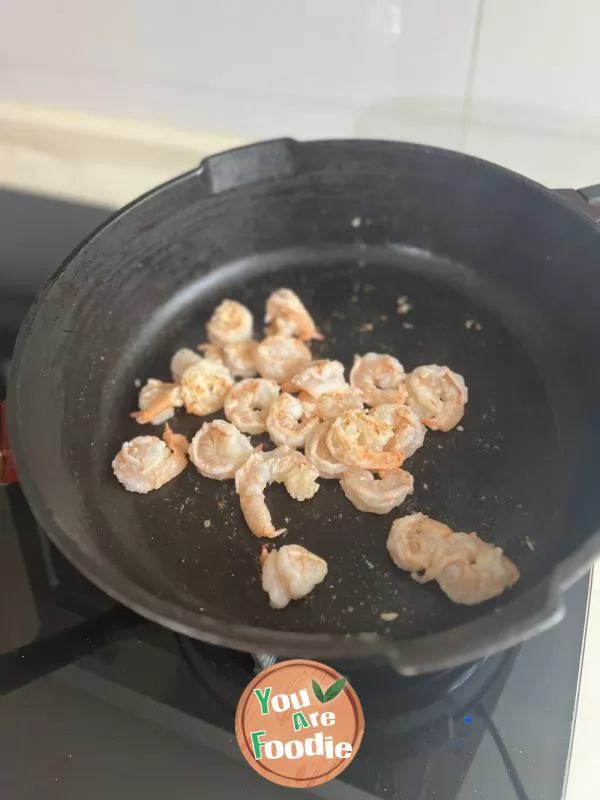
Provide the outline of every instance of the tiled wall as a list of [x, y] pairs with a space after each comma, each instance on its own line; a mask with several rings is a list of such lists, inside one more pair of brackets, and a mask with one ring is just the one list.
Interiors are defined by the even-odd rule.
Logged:
[[107, 0], [101, 4], [70, 0], [3, 0], [0, 16], [0, 98], [160, 122], [188, 128], [221, 131], [253, 138], [293, 135], [298, 137], [371, 136], [411, 139], [463, 149], [502, 161], [547, 181], [591, 182], [600, 178], [600, 96], [596, 58], [600, 11], [599, 0], [422, 0]]
[[473, 153], [492, 158], [553, 185], [582, 185], [600, 182], [600, 73], [598, 65], [598, 36], [600, 32], [600, 2], [592, 0], [485, 0], [470, 105], [470, 122], [464, 148]]

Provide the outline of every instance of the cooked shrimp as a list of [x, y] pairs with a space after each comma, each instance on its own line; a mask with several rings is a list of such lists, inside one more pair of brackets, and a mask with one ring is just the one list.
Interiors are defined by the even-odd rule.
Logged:
[[209, 343], [202, 343], [197, 346], [197, 349], [201, 352], [204, 359], [208, 361], [224, 364], [224, 357], [223, 350], [217, 345]]
[[505, 589], [513, 586], [520, 576], [519, 571], [512, 561], [505, 556], [501, 548], [482, 541], [475, 533], [454, 533], [446, 554], [433, 564], [432, 568], [435, 572], [434, 576], [442, 590], [453, 602], [468, 605], [474, 605], [501, 594]]
[[243, 342], [239, 342], [228, 344], [223, 347], [223, 353], [224, 363], [235, 377], [248, 378], [255, 376], [258, 372], [255, 363], [255, 356], [258, 343], [254, 341], [250, 340]]
[[393, 428], [386, 423], [374, 419], [365, 411], [351, 410], [335, 420], [326, 436], [326, 443], [334, 459], [348, 466], [360, 467], [372, 470], [380, 470], [393, 469], [399, 467], [403, 460], [402, 453], [384, 452], [384, 448], [393, 437]]
[[281, 383], [289, 379], [301, 369], [309, 364], [311, 360], [311, 354], [309, 348], [301, 340], [282, 335], [271, 335], [258, 344], [255, 355], [255, 363], [259, 373], [264, 378], [274, 380]]
[[222, 408], [226, 397], [234, 382], [233, 378], [225, 366], [204, 359], [198, 363], [187, 368], [181, 377], [181, 395], [187, 412], [195, 415], [202, 416], [216, 412]]
[[401, 469], [391, 470], [381, 474], [378, 481], [371, 471], [353, 468], [344, 472], [340, 479], [340, 483], [345, 495], [359, 511], [381, 514], [386, 514], [401, 504], [413, 490], [414, 481], [412, 475]]
[[406, 376], [403, 366], [396, 358], [389, 355], [370, 352], [362, 356], [355, 356], [354, 364], [350, 374], [350, 383], [352, 387], [361, 391], [366, 405], [375, 406], [385, 403], [402, 403], [406, 399], [407, 393], [404, 383]]
[[173, 379], [176, 383], [180, 382], [182, 376], [186, 369], [191, 366], [200, 362], [202, 358], [199, 354], [188, 348], [181, 348], [175, 352], [170, 363], [170, 368]]
[[409, 396], [408, 402], [427, 427], [437, 430], [449, 431], [459, 423], [464, 414], [464, 407], [468, 399], [468, 391], [462, 376], [454, 372], [447, 367], [433, 364], [417, 367], [407, 378], [406, 385]]
[[288, 289], [280, 289], [273, 292], [266, 301], [265, 323], [270, 324], [268, 334], [282, 334], [289, 337], [296, 337], [304, 341], [315, 339], [322, 340], [323, 336], [318, 330], [312, 318], [299, 298], [294, 292]]
[[223, 480], [234, 477], [236, 472], [245, 462], [253, 452], [253, 447], [249, 439], [245, 436], [233, 425], [223, 420], [216, 420], [209, 423], [204, 423], [194, 436], [189, 447], [189, 457], [202, 476], [218, 480]]
[[315, 404], [316, 412], [321, 419], [326, 420], [333, 420], [342, 415], [349, 410], [363, 410], [364, 404], [361, 392], [351, 388], [348, 384], [344, 384], [340, 389], [322, 394], [316, 399]]
[[411, 577], [420, 582], [427, 582], [431, 577], [424, 579], [419, 575], [428, 571], [435, 559], [437, 553], [444, 549], [445, 544], [452, 536], [452, 531], [450, 527], [421, 513], [415, 513], [396, 519], [393, 523], [387, 541], [387, 548], [394, 563], [400, 568], [412, 572]]
[[340, 477], [343, 472], [348, 469], [345, 465], [341, 464], [334, 459], [326, 443], [326, 437], [333, 422], [333, 420], [321, 422], [308, 436], [305, 445], [305, 456], [318, 471], [321, 478], [331, 479]]
[[303, 447], [309, 434], [319, 425], [320, 421], [315, 414], [314, 405], [308, 404], [288, 393], [283, 393], [274, 399], [269, 408], [266, 420], [266, 429], [275, 445], [286, 445], [295, 449]]
[[155, 436], [139, 436], [123, 444], [121, 449], [112, 462], [113, 473], [126, 490], [139, 493], [145, 493], [157, 489], [174, 478], [185, 469], [187, 462], [186, 454], [187, 448], [187, 441], [184, 436], [172, 433], [167, 425], [163, 441]]
[[141, 389], [138, 396], [138, 403], [140, 410], [129, 415], [140, 424], [150, 423], [156, 425], [160, 425], [173, 416], [175, 408], [183, 405], [179, 385], [172, 383], [168, 383], [150, 378]]
[[213, 361], [218, 364], [224, 364], [225, 362], [222, 349], [215, 344], [209, 344], [206, 343], [197, 345], [197, 349], [202, 353], [202, 357], [207, 361]]
[[291, 496], [295, 499], [301, 501], [312, 498], [319, 488], [316, 482], [318, 472], [301, 453], [286, 446], [281, 446], [272, 451], [253, 453], [235, 475], [236, 487], [244, 517], [250, 529], [256, 536], [272, 538], [284, 532], [286, 528], [276, 529], [272, 523], [271, 516], [265, 502], [264, 492], [266, 487], [273, 482], [283, 483]]
[[269, 594], [270, 604], [274, 609], [284, 609], [292, 599], [299, 599], [310, 593], [316, 585], [324, 580], [328, 569], [326, 561], [299, 545], [283, 545], [279, 550], [273, 550], [267, 553], [265, 547], [261, 555], [262, 577], [262, 588]]
[[470, 605], [485, 601], [497, 595], [514, 584], [520, 576], [518, 569], [503, 553], [502, 549], [483, 541], [474, 533], [455, 533], [449, 527], [422, 514], [414, 514], [396, 520], [393, 524], [387, 542], [387, 547], [394, 562], [403, 569], [411, 571], [411, 577], [421, 583], [436, 580], [442, 590], [453, 602]]
[[371, 416], [376, 419], [387, 423], [392, 426], [395, 433], [384, 449], [394, 452], [402, 453], [404, 459], [409, 458], [423, 445], [426, 431], [418, 416], [409, 406], [402, 404], [383, 404], [371, 409]]
[[318, 398], [324, 393], [333, 392], [341, 389], [346, 385], [344, 377], [344, 367], [342, 363], [334, 360], [322, 359], [313, 362], [294, 375], [283, 388], [290, 391], [305, 391], [313, 397]]
[[311, 407], [312, 411], [316, 410], [316, 403], [315, 398], [311, 396], [308, 392], [300, 391], [296, 396], [305, 404]]
[[258, 434], [266, 431], [266, 420], [269, 407], [278, 395], [280, 390], [276, 382], [264, 379], [246, 379], [240, 381], [233, 386], [225, 399], [224, 407], [225, 417], [241, 431], [248, 434]]
[[221, 347], [227, 344], [248, 340], [252, 338], [253, 320], [251, 312], [240, 303], [230, 299], [226, 299], [219, 304], [206, 326], [207, 335], [211, 343]]

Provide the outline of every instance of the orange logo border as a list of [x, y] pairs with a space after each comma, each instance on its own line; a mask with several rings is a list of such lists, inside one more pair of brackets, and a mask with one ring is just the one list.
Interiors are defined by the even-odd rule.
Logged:
[[257, 760], [254, 755], [249, 733], [245, 726], [245, 719], [251, 699], [256, 700], [254, 689], [276, 672], [294, 667], [316, 669], [325, 674], [330, 680], [335, 681], [343, 676], [331, 667], [316, 661], [305, 659], [291, 659], [278, 663], [256, 675], [244, 690], [237, 707], [235, 719], [235, 732], [242, 755], [254, 770], [271, 782], [288, 787], [307, 788], [323, 784], [337, 777], [351, 763], [359, 749], [364, 733], [365, 724], [363, 711], [359, 698], [351, 685], [347, 682], [342, 691], [350, 703], [354, 717], [354, 734], [350, 742], [352, 749], [350, 757], [337, 760], [330, 770], [319, 775], [314, 775], [304, 778], [294, 778], [283, 775], [265, 764], [265, 759]]

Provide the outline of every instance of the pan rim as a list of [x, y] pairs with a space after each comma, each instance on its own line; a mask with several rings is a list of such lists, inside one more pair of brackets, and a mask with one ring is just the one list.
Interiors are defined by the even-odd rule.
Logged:
[[[495, 612], [496, 630], [494, 640], [479, 636], [476, 642], [467, 640], [480, 628], [484, 616], [444, 631], [399, 641], [376, 632], [350, 635], [297, 632], [260, 628], [241, 623], [228, 623], [159, 598], [115, 570], [111, 576], [112, 583], [106, 581], [101, 569], [57, 522], [36, 485], [19, 432], [23, 424], [18, 415], [20, 384], [20, 365], [27, 355], [28, 334], [44, 299], [74, 260], [100, 235], [107, 231], [133, 207], [138, 207], [159, 193], [201, 174], [210, 157], [201, 165], [155, 187], [113, 214], [85, 238], [66, 258], [37, 295], [23, 322], [17, 338], [9, 380], [7, 409], [10, 437], [20, 482], [36, 518], [51, 540], [71, 563], [90, 581], [115, 600], [129, 607], [140, 615], [182, 634], [217, 644], [247, 650], [272, 650], [281, 656], [310, 652], [319, 657], [368, 656], [386, 656], [405, 674], [434, 670], [476, 659], [522, 641], [532, 633], [556, 623], [564, 612], [560, 596], [562, 591], [587, 570], [600, 551], [600, 530], [591, 536], [584, 546], [558, 564], [535, 587], [512, 599]], [[501, 173], [540, 192], [583, 220], [600, 240], [600, 232], [592, 220], [566, 200], [542, 185], [508, 169], [484, 160], [445, 149], [410, 143], [368, 139], [358, 140], [337, 139], [292, 143], [301, 148], [325, 143], [364, 146], [383, 143], [400, 150], [415, 150], [439, 154], [450, 159], [474, 162]], [[433, 652], [444, 643], [448, 644], [448, 635], [455, 637], [454, 645], [446, 655], [441, 657]], [[528, 617], [525, 613], [526, 597], [534, 594], [534, 602]], [[420, 666], [426, 654], [426, 667]]]

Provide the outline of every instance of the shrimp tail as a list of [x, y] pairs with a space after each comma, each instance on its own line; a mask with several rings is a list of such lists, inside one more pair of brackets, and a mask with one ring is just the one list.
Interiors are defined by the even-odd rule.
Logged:
[[317, 340], [322, 341], [326, 337], [319, 331], [311, 320], [309, 325], [303, 313], [290, 313], [290, 318], [295, 319], [299, 330], [298, 337], [302, 341], [306, 342], [312, 340]]
[[131, 413], [130, 417], [136, 420], [140, 424], [147, 424], [154, 418], [158, 416], [165, 411], [173, 407], [172, 399], [169, 392], [165, 392], [152, 403], [144, 409]]
[[269, 550], [266, 544], [262, 544], [260, 553], [259, 558], [259, 562], [261, 567], [262, 567], [267, 559], [269, 554]]
[[172, 451], [183, 455], [187, 454], [189, 444], [187, 438], [182, 434], [178, 434], [173, 432], [169, 424], [165, 422], [165, 426], [162, 439]]

